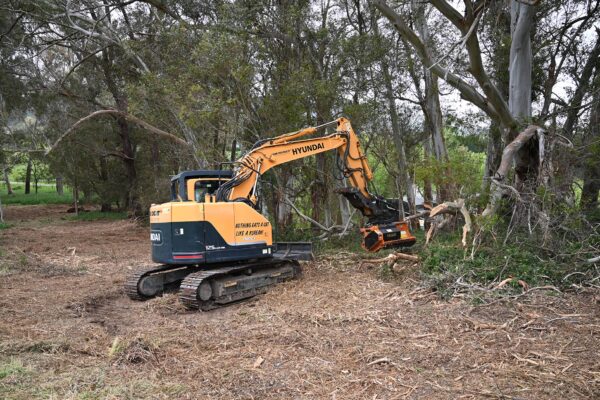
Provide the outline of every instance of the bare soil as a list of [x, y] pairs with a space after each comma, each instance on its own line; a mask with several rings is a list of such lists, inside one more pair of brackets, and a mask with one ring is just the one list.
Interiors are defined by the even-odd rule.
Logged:
[[148, 228], [128, 221], [75, 222], [62, 220], [66, 206], [8, 206], [6, 215], [13, 227], [0, 232], [0, 398], [19, 399], [44, 398], [69, 399], [112, 398], [243, 399], [288, 398], [324, 399], [453, 399], [457, 398], [576, 399], [600, 398], [600, 293], [550, 294], [535, 291], [513, 300], [501, 300], [481, 307], [466, 299], [439, 300], [435, 293], [420, 289], [417, 272], [408, 267], [391, 281], [383, 281], [377, 268], [362, 267], [360, 254], [342, 253], [321, 256], [317, 262], [305, 264], [303, 278], [281, 285], [260, 297], [207, 313], [185, 311], [174, 293], [145, 302], [130, 301], [121, 287], [128, 270], [149, 262]]

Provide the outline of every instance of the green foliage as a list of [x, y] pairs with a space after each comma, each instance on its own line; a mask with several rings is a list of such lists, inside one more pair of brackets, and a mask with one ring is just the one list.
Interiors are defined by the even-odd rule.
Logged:
[[127, 212], [109, 212], [91, 211], [89, 212], [81, 212], [77, 215], [73, 214], [64, 218], [72, 221], [85, 221], [108, 220], [120, 220], [128, 218]]
[[[469, 149], [466, 144], [467, 140], [463, 137], [457, 136], [450, 131], [446, 131], [446, 136], [449, 158], [448, 162], [437, 160], [433, 157], [428, 160], [420, 160], [415, 166], [415, 176], [417, 181], [429, 180], [437, 187], [448, 185], [454, 187], [457, 192], [458, 197], [467, 198], [474, 198], [476, 194], [480, 193], [482, 188], [482, 178], [485, 165], [485, 153], [481, 152], [474, 152]], [[485, 198], [480, 198], [480, 203], [485, 203]]]
[[12, 224], [4, 223], [0, 222], [0, 230], [7, 229], [13, 226]]

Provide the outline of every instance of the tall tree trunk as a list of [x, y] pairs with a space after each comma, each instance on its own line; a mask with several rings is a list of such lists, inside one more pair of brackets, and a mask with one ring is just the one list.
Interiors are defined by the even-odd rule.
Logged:
[[[492, 78], [499, 92], [504, 99], [509, 98], [509, 72], [510, 48], [506, 44], [510, 41], [511, 33], [511, 20], [510, 11], [507, 3], [500, 1], [490, 3], [490, 12], [483, 18], [489, 18], [489, 21], [485, 21], [492, 30], [491, 36], [492, 56], [491, 62], [493, 71]], [[503, 135], [504, 130], [499, 119], [492, 119], [489, 130], [487, 146], [485, 167], [482, 188], [485, 192], [490, 184], [492, 178], [499, 168], [503, 149], [508, 142], [503, 144], [503, 139], [509, 139]]]
[[[423, 184], [424, 186], [424, 193], [423, 191], [424, 202], [432, 205], [434, 200], [433, 198], [432, 183], [430, 178], [426, 177]], [[423, 143], [424, 155], [425, 165], [429, 165], [431, 158], [431, 139], [428, 137]]]
[[[394, 135], [394, 142], [398, 156], [398, 167], [401, 180], [404, 190], [403, 190], [406, 194], [409, 207], [407, 211], [411, 214], [416, 214], [416, 205], [413, 181], [408, 168], [405, 144], [402, 137], [403, 133], [400, 128], [397, 118], [398, 118], [394, 106], [393, 111], [390, 110], [392, 121], [396, 120], [395, 124], [398, 125], [392, 130], [395, 130]], [[402, 189], [399, 195], [399, 202], [403, 201]], [[393, 121], [391, 125], [395, 125]]]
[[[439, 97], [439, 92], [438, 77], [431, 72], [431, 70], [423, 65], [423, 74], [425, 82], [425, 88], [424, 97], [426, 120], [431, 132], [433, 153], [436, 159], [440, 161], [448, 161], [448, 156], [443, 133], [443, 122]], [[428, 44], [431, 43], [430, 35], [425, 15], [425, 6], [421, 3], [413, 0], [411, 4], [415, 15], [415, 20], [416, 28], [423, 42]]]
[[[430, 69], [423, 65], [422, 73], [425, 83], [424, 92], [420, 88], [420, 77], [415, 70], [414, 66], [410, 63], [409, 68], [409, 72], [415, 85], [425, 119], [425, 129], [429, 134], [431, 138], [431, 147], [432, 153], [436, 160], [441, 163], [448, 163], [448, 154], [443, 133], [443, 119], [440, 104], [438, 78]], [[415, 27], [423, 42], [427, 45], [425, 49], [426, 55], [430, 59], [429, 48], [431, 41], [430, 34], [425, 15], [426, 7], [424, 3], [413, 0], [410, 5], [415, 16]], [[447, 166], [443, 177], [438, 180], [437, 189], [437, 201], [442, 201], [453, 197], [450, 181], [451, 172]], [[405, 49], [409, 49], [408, 45], [405, 41]]]
[[58, 195], [61, 196], [64, 194], [64, 180], [62, 175], [58, 175], [55, 179], [56, 185], [56, 190]]
[[[511, 0], [511, 42], [509, 64], [509, 110], [512, 116], [523, 125], [531, 118], [532, 68], [531, 33], [534, 21], [535, 7], [516, 0]], [[538, 139], [530, 140], [530, 141], [518, 151], [515, 157], [515, 167], [516, 181], [519, 186], [527, 181], [536, 182], [539, 167], [538, 146]], [[513, 140], [518, 133], [517, 129], [509, 132], [509, 142]]]
[[25, 182], [25, 194], [30, 194], [31, 185], [32, 167], [32, 161], [29, 157], [26, 169]]
[[[135, 215], [141, 214], [141, 209], [138, 196], [137, 187], [137, 173], [135, 163], [135, 148], [132, 142], [131, 135], [131, 129], [127, 120], [121, 116], [117, 116], [116, 119], [118, 127], [118, 133], [121, 140], [121, 148], [122, 158], [126, 172], [127, 177], [126, 200], [126, 208]], [[117, 81], [113, 67], [113, 63], [109, 55], [109, 50], [103, 51], [103, 70], [106, 84], [116, 104], [117, 111], [128, 114], [128, 101], [126, 93], [123, 92]]]
[[73, 189], [73, 193], [74, 205], [75, 215], [78, 215], [79, 213], [79, 189], [77, 180], [76, 179]]
[[[100, 165], [100, 179], [102, 183], [103, 181], [103, 187], [107, 183], [109, 178], [108, 175], [108, 166], [106, 161], [106, 157], [100, 157], [99, 163]], [[101, 212], [107, 212], [111, 211], [111, 203], [106, 201], [104, 197], [106, 196], [100, 196], [102, 197], [101, 201]]]
[[[286, 228], [291, 227], [293, 215], [291, 206], [285, 201], [285, 197], [289, 197], [293, 190], [294, 178], [291, 172], [290, 166], [286, 165], [280, 170], [280, 174], [275, 177], [278, 182], [277, 187], [275, 190], [277, 192], [276, 221], [280, 232], [284, 232]], [[294, 201], [294, 199], [290, 199], [290, 201]]]
[[[329, 208], [330, 178], [329, 172], [330, 170], [327, 155], [323, 153], [315, 155], [316, 163], [315, 179], [311, 187], [311, 204], [312, 202], [311, 218], [318, 222], [322, 221], [325, 226], [330, 226], [332, 218], [330, 206]], [[317, 125], [320, 125], [331, 120], [330, 110], [331, 108], [329, 104], [322, 104], [322, 98], [316, 98], [317, 108]], [[317, 230], [319, 229], [313, 226], [313, 229]]]
[[[406, 149], [403, 136], [403, 132], [400, 125], [400, 121], [396, 106], [394, 89], [387, 59], [383, 57], [381, 63], [385, 89], [385, 95], [390, 115], [393, 140], [398, 156], [398, 166], [400, 182], [398, 186], [398, 192], [400, 209], [403, 209], [403, 192], [406, 193], [409, 210], [404, 210], [412, 214], [416, 213], [416, 205], [413, 181], [410, 175], [407, 164]], [[379, 30], [376, 22], [373, 26], [375, 33], [379, 36]], [[403, 212], [402, 218], [405, 218]]]
[[5, 183], [7, 189], [7, 193], [8, 195], [12, 195], [13, 193], [12, 185], [11, 184], [8, 171], [8, 167], [5, 165], [3, 165], [3, 175]]

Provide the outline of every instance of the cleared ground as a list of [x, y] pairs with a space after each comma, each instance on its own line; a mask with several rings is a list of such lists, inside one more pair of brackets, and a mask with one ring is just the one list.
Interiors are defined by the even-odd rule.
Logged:
[[302, 279], [280, 285], [264, 296], [208, 313], [185, 311], [173, 293], [141, 304], [125, 298], [121, 285], [128, 270], [149, 261], [148, 229], [127, 221], [64, 221], [66, 206], [8, 206], [5, 217], [14, 227], [0, 231], [0, 398], [19, 399], [42, 398], [212, 398], [229, 398], [434, 399], [467, 398], [574, 399], [600, 398], [600, 295], [594, 292], [551, 296], [535, 292], [513, 300], [481, 306], [459, 299], [439, 301], [434, 293], [416, 289], [419, 284], [409, 266], [394, 282], [383, 282], [376, 270], [361, 266], [360, 255], [344, 253], [322, 256], [319, 261], [305, 265]]

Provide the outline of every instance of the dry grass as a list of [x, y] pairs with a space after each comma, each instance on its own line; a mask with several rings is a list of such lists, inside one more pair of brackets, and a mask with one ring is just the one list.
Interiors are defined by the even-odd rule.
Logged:
[[536, 292], [512, 301], [499, 301], [487, 306], [475, 306], [463, 300], [439, 301], [433, 293], [418, 289], [417, 273], [412, 266], [400, 269], [401, 276], [384, 282], [376, 269], [361, 267], [361, 255], [342, 253], [323, 257], [317, 262], [306, 265], [302, 279], [283, 284], [261, 297], [208, 313], [185, 311], [173, 293], [144, 303], [129, 301], [120, 289], [127, 270], [148, 260], [147, 230], [125, 221], [67, 222], [46, 220], [42, 223], [29, 222], [27, 229], [13, 228], [0, 232], [2, 262], [14, 265], [24, 253], [28, 266], [0, 276], [0, 372], [9, 371], [0, 381], [0, 398], [20, 399], [43, 398], [69, 399], [112, 398], [243, 398], [315, 398], [348, 399], [459, 398], [580, 399], [600, 397], [600, 334], [599, 294], [593, 292], [552, 296]]

